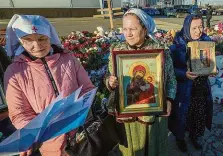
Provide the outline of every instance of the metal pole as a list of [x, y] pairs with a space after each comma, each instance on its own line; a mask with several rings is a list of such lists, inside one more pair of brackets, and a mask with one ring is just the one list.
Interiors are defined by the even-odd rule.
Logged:
[[[104, 0], [99, 0], [100, 6], [101, 9], [104, 9]], [[101, 14], [105, 14], [103, 13], [105, 12], [101, 11]]]

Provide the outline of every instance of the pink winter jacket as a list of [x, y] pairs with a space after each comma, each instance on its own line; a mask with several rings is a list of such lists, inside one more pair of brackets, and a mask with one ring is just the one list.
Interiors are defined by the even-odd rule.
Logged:
[[[15, 58], [13, 62], [7, 69], [5, 73], [4, 81], [6, 94], [6, 98], [8, 106], [9, 112], [9, 116], [13, 124], [17, 129], [21, 129], [46, 108], [52, 101], [56, 96], [50, 80], [43, 64], [42, 60], [38, 59], [34, 61], [27, 57], [22, 54]], [[50, 56], [45, 57], [46, 61], [58, 88], [59, 92], [63, 91], [64, 97], [67, 96], [77, 89], [83, 85], [82, 94], [94, 88], [86, 72], [77, 59], [72, 56], [72, 54], [63, 52], [65, 53], [57, 53]], [[64, 155], [64, 148], [66, 144], [66, 135], [62, 135], [58, 137], [45, 142], [43, 144], [40, 149], [42, 155], [53, 156], [60, 156]]]

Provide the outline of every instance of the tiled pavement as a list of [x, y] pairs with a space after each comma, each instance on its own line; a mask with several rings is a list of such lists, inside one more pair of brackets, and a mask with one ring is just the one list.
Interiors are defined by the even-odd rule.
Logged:
[[212, 130], [210, 131], [206, 129], [205, 132], [203, 139], [203, 149], [201, 150], [196, 150], [192, 145], [190, 141], [189, 139], [188, 141], [188, 135], [187, 133], [186, 140], [188, 147], [188, 151], [187, 153], [183, 153], [180, 151], [178, 149], [175, 142], [175, 138], [170, 132], [169, 135], [169, 156], [223, 156], [223, 105], [221, 104], [214, 104], [213, 119]]

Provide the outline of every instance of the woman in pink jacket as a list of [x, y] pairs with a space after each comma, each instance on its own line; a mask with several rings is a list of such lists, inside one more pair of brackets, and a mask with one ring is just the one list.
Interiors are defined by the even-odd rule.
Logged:
[[[8, 56], [14, 56], [13, 63], [6, 69], [4, 80], [7, 104], [8, 104], [9, 114], [11, 120], [13, 124], [17, 129], [21, 129], [46, 108], [57, 96], [61, 92], [63, 92], [63, 97], [67, 96], [83, 85], [82, 94], [94, 88], [86, 72], [77, 59], [73, 57], [71, 53], [65, 51], [62, 47], [57, 34], [55, 30], [48, 20], [43, 17], [34, 15], [14, 15], [8, 25], [7, 30], [7, 43], [6, 48]], [[62, 135], [58, 137], [45, 142], [40, 146], [40, 151], [43, 156], [58, 156], [67, 155], [64, 149], [66, 145], [66, 135]], [[19, 154], [21, 155], [30, 155], [31, 149], [27, 151]]]

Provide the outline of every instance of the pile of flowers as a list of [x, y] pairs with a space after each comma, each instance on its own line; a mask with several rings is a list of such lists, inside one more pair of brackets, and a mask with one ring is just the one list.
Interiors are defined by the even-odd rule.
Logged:
[[163, 45], [165, 45], [165, 47], [170, 47], [168, 46], [172, 45], [174, 37], [175, 37], [176, 33], [176, 31], [172, 29], [168, 31], [162, 30], [159, 29], [154, 35], [157, 40]]
[[63, 37], [61, 38], [64, 48], [70, 50], [68, 51], [72, 51], [74, 56], [79, 59], [81, 63], [85, 68], [87, 70], [98, 70], [103, 66], [107, 64], [107, 56], [109, 53], [109, 48], [112, 43], [118, 41], [118, 39], [113, 37], [101, 36], [97, 34], [88, 32], [89, 31], [81, 31], [83, 32], [77, 31], [75, 31], [70, 33], [67, 37]]
[[221, 22], [217, 24], [212, 28], [206, 28], [205, 31], [207, 34], [208, 35], [212, 38], [213, 42], [214, 40], [216, 44], [216, 55], [223, 55], [223, 23]]
[[1, 31], [0, 29], [0, 46], [5, 46], [6, 42], [5, 33], [6, 33], [6, 29], [2, 29]]
[[119, 33], [114, 32], [105, 32], [103, 28], [101, 27], [97, 27], [97, 30], [93, 33], [91, 33], [87, 31], [75, 31], [71, 32], [68, 36], [62, 37], [61, 38], [62, 43], [64, 48], [72, 52], [75, 57], [80, 61], [82, 65], [88, 73], [89, 76], [93, 84], [97, 87], [98, 87], [98, 92], [96, 96], [96, 101], [101, 104], [105, 103], [105, 100], [108, 95], [108, 92], [105, 87], [103, 83], [103, 79], [105, 74], [106, 74], [108, 65], [108, 57], [110, 53], [110, 49], [109, 49], [111, 45], [112, 44], [119, 41], [118, 37], [115, 35]]
[[62, 37], [62, 41], [64, 48], [70, 50], [68, 51], [72, 51], [74, 56], [79, 59], [81, 63], [85, 68], [90, 70], [97, 69], [98, 69], [105, 64], [103, 58], [106, 53], [108, 53], [108, 50], [110, 45], [108, 39], [104, 38], [99, 38], [90, 33], [86, 31], [81, 32], [77, 31], [76, 32], [72, 32], [67, 36], [69, 37]]
[[218, 71], [218, 74], [215, 76], [210, 76], [209, 79], [211, 84], [211, 88], [212, 92], [213, 100], [214, 103], [223, 104], [223, 93], [222, 95], [223, 87], [223, 23], [221, 22], [217, 24], [214, 27], [210, 28], [206, 28], [205, 31], [212, 39], [216, 43], [215, 48], [216, 46], [216, 63]]
[[223, 93], [222, 95], [223, 89], [223, 55], [218, 55], [220, 56], [216, 56], [216, 64], [218, 72], [217, 75], [214, 76], [210, 76], [209, 78], [211, 86], [212, 94], [213, 99], [214, 103], [223, 104]]

